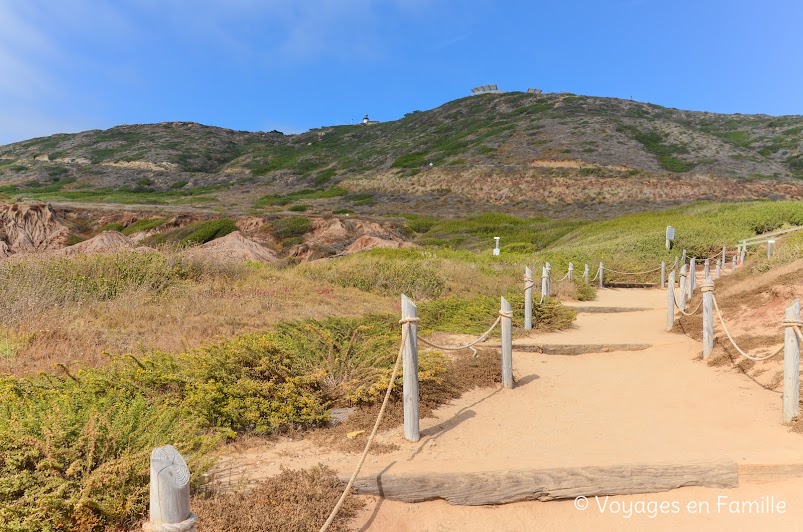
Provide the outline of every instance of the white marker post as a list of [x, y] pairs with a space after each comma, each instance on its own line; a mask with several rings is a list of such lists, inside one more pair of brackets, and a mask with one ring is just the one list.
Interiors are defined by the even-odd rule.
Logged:
[[495, 242], [495, 246], [493, 250], [493, 255], [495, 256], [499, 256], [500, 254], [500, 237], [494, 237]]
[[667, 226], [666, 231], [666, 237], [665, 246], [667, 250], [670, 250], [672, 246], [672, 242], [674, 241], [675, 237], [675, 229], [671, 226]]
[[771, 259], [773, 253], [773, 249], [775, 241], [776, 240], [768, 240], [767, 243], [767, 259]]

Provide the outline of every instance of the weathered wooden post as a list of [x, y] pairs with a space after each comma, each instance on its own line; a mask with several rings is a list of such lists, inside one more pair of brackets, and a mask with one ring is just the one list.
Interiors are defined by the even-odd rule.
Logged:
[[767, 243], [767, 259], [771, 259], [773, 253], [773, 249], [775, 241], [773, 240], [768, 240]]
[[401, 305], [402, 309], [402, 335], [407, 326], [407, 335], [403, 350], [403, 398], [404, 432], [405, 438], [414, 442], [419, 441], [420, 437], [419, 426], [419, 389], [418, 372], [417, 307], [406, 295], [402, 295]]
[[573, 282], [573, 277], [574, 267], [572, 262], [569, 262], [568, 266], [568, 270], [567, 277], [569, 282]]
[[501, 317], [502, 367], [502, 380], [504, 388], [509, 389], [513, 389], [512, 364], [512, 308], [509, 302], [503, 296], [501, 299], [501, 308], [500, 313]]
[[686, 264], [683, 264], [680, 271], [679, 292], [680, 298], [678, 303], [677, 303], [680, 310], [684, 310], [686, 303], [686, 297], [687, 275], [687, 268]]
[[732, 260], [732, 264], [731, 271], [735, 271], [737, 267], [737, 263], [738, 259], [737, 255], [734, 255]]
[[584, 272], [583, 276], [584, 280], [584, 284], [587, 285], [589, 284], [589, 277], [590, 269], [588, 264], [585, 264], [584, 268]]
[[546, 262], [546, 293], [547, 297], [551, 297], [551, 264], [548, 262]]
[[711, 276], [710, 273], [711, 273], [710, 264], [710, 259], [705, 259], [704, 264], [704, 276], [703, 274], [704, 279], [706, 279]]
[[720, 279], [721, 277], [722, 269], [724, 266], [718, 261], [717, 260], [716, 269], [716, 279]]
[[525, 308], [524, 326], [525, 330], [532, 330], [532, 314], [533, 298], [532, 294], [534, 283], [532, 272], [530, 268], [526, 266], [524, 278]]
[[190, 473], [185, 461], [178, 451], [171, 445], [167, 445], [152, 450], [150, 462], [150, 494], [149, 521], [143, 524], [143, 530], [147, 532], [194, 532], [197, 518], [190, 510]]
[[785, 311], [784, 319], [785, 323], [784, 366], [783, 409], [783, 418], [785, 423], [789, 423], [795, 417], [799, 415], [799, 384], [800, 362], [800, 343], [794, 325], [800, 323], [801, 313], [800, 300], [796, 299]]
[[740, 252], [739, 266], [743, 266], [746, 259], [746, 243], [743, 243]]
[[686, 263], [687, 257], [687, 253], [685, 249], [682, 251], [681, 264], [685, 265]]
[[675, 304], [675, 298], [674, 294], [675, 286], [675, 271], [670, 271], [667, 286], [667, 331], [671, 331], [674, 326]]
[[546, 267], [542, 267], [541, 282], [541, 297], [542, 301], [547, 299], [547, 286]]
[[603, 288], [604, 267], [603, 263], [601, 262], [600, 262], [598, 271], [599, 283], [599, 288]]
[[707, 276], [701, 285], [701, 289], [703, 301], [703, 358], [708, 360], [713, 350], [713, 299], [714, 283], [710, 276]]
[[690, 262], [690, 266], [688, 271], [687, 284], [687, 292], [688, 290], [687, 299], [690, 301], [693, 296], [694, 290], [696, 287], [696, 258], [691, 258]]
[[666, 266], [664, 261], [663, 262], [662, 260], [661, 267], [660, 288], [664, 288], [665, 284], [666, 274]]

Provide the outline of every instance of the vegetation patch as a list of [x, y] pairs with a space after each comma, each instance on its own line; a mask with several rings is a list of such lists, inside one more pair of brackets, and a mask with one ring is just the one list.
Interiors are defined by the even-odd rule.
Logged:
[[181, 246], [186, 246], [199, 244], [203, 244], [210, 241], [224, 236], [238, 229], [234, 220], [229, 218], [221, 218], [213, 220], [197, 222], [189, 225], [185, 227], [166, 232], [153, 235], [142, 241], [144, 245], [154, 245], [175, 244]]
[[118, 231], [127, 236], [140, 232], [146, 232], [156, 228], [164, 224], [168, 219], [161, 217], [156, 218], [140, 219]]
[[312, 227], [312, 223], [310, 219], [302, 216], [291, 216], [293, 217], [280, 218], [271, 222], [270, 226], [272, 234], [277, 238], [283, 240], [295, 237], [301, 237], [307, 233]]

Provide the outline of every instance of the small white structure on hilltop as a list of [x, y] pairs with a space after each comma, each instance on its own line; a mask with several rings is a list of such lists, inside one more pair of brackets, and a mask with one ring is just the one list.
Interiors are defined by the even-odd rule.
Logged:
[[539, 95], [542, 94], [542, 90], [540, 89], [532, 88], [528, 88], [527, 91], [528, 95], [529, 94]]
[[501, 93], [496, 84], [489, 85], [485, 85], [473, 88], [471, 91], [473, 95], [493, 93]]
[[380, 123], [379, 121], [371, 120], [369, 118], [368, 114], [365, 114], [362, 122], [364, 126], [365, 125], [371, 125]]

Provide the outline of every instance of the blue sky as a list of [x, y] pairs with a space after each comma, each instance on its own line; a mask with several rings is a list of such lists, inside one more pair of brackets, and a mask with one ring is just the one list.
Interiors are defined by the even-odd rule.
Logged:
[[508, 91], [537, 87], [546, 91], [629, 98], [678, 108], [719, 112], [803, 114], [803, 42], [800, 38], [803, 3], [791, 0], [694, 0], [565, 0], [561, 1], [413, 0], [0, 0], [0, 144], [56, 133], [111, 127], [118, 124], [183, 120], [243, 130], [279, 130], [290, 132], [360, 120], [364, 112], [381, 121], [396, 119], [413, 110], [426, 110], [469, 94], [472, 87], [493, 82]]

